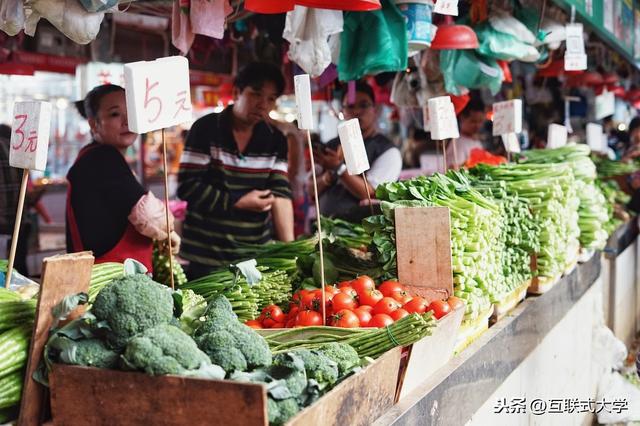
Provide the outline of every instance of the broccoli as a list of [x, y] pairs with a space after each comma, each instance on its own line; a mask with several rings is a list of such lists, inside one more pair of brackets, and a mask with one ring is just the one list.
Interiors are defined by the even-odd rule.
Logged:
[[228, 300], [224, 296], [220, 296], [210, 302], [206, 312], [206, 319], [195, 333], [195, 338], [198, 345], [210, 358], [212, 362], [219, 365], [229, 374], [235, 371], [244, 371], [251, 369], [270, 366], [272, 361], [272, 355], [266, 340], [252, 329], [239, 322]]
[[123, 358], [125, 366], [138, 370], [143, 370], [150, 375], [173, 374], [180, 374], [188, 370], [194, 370], [211, 363], [207, 355], [199, 349], [191, 337], [175, 326], [167, 324], [162, 324], [146, 330], [142, 333], [134, 337], [128, 342]]
[[321, 351], [315, 350], [300, 349], [291, 352], [301, 358], [304, 363], [308, 379], [317, 381], [321, 388], [332, 385], [337, 381], [339, 376], [337, 363], [322, 353]]
[[355, 367], [360, 366], [360, 359], [356, 350], [351, 345], [344, 343], [332, 342], [321, 346], [318, 350], [333, 361], [337, 363], [339, 376], [339, 378], [350, 372]]
[[180, 308], [177, 316], [179, 317], [180, 328], [188, 334], [192, 335], [201, 323], [200, 318], [203, 317], [207, 307], [207, 303], [204, 297], [195, 293], [191, 290], [187, 289], [188, 290], [178, 290], [173, 294], [178, 306]]
[[114, 348], [123, 348], [131, 337], [157, 325], [169, 323], [173, 317], [173, 300], [170, 289], [153, 281], [147, 276], [143, 274], [135, 274], [116, 279], [102, 289], [96, 298], [92, 308], [92, 312], [98, 320], [106, 322], [111, 330], [107, 333], [107, 342]]
[[290, 352], [276, 355], [273, 360], [273, 364], [269, 369], [269, 375], [275, 379], [284, 379], [287, 387], [293, 397], [297, 398], [301, 396], [307, 387], [307, 378], [304, 361], [294, 353]]
[[108, 348], [101, 340], [95, 339], [85, 339], [75, 341], [65, 336], [60, 336], [55, 342], [55, 349], [62, 349], [59, 354], [59, 361], [68, 364], [97, 367], [98, 368], [115, 368], [120, 354]]
[[292, 417], [300, 411], [300, 407], [295, 398], [290, 398], [279, 400], [275, 400], [269, 397], [267, 403], [269, 424], [275, 426], [284, 424]]

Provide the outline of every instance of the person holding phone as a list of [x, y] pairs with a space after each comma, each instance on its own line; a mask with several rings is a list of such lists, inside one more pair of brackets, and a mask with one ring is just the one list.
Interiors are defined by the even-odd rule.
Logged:
[[[83, 101], [76, 102], [77, 111], [89, 122], [93, 141], [81, 149], [67, 176], [68, 185], [66, 217], [67, 252], [91, 250], [95, 257], [95, 263], [122, 262], [128, 258], [136, 259], [152, 271], [153, 240], [161, 241], [171, 238], [173, 252], [179, 251], [180, 239], [174, 231], [167, 232], [165, 205], [139, 183], [125, 159], [125, 151], [135, 142], [137, 135], [129, 130], [124, 87], [109, 84], [96, 87], [89, 92]], [[173, 218], [170, 214], [171, 226]]]
[[189, 131], [180, 164], [178, 196], [188, 204], [183, 230], [183, 249], [180, 256], [190, 261], [187, 271], [188, 278], [194, 279], [239, 260], [238, 246], [244, 243], [265, 243], [274, 238], [283, 241], [290, 241], [294, 238], [292, 194], [288, 178], [287, 139], [276, 127], [268, 123], [268, 114], [275, 106], [276, 99], [283, 93], [285, 82], [279, 68], [273, 64], [255, 62], [248, 65], [238, 73], [234, 83], [234, 103], [221, 112], [206, 115], [195, 122]]
[[[348, 102], [347, 93], [343, 93], [342, 102], [343, 113], [346, 120], [357, 118], [359, 122], [370, 166], [366, 174], [369, 184], [369, 195], [375, 198], [375, 190], [378, 185], [385, 182], [395, 181], [399, 178], [402, 168], [402, 157], [399, 149], [386, 137], [379, 132], [377, 123], [379, 112], [375, 102], [375, 96], [372, 86], [359, 80], [356, 84], [356, 91], [355, 102]], [[325, 216], [357, 220], [361, 215], [360, 203], [368, 200], [368, 196], [361, 176], [352, 176], [347, 173], [344, 157], [338, 137], [323, 145], [315, 145], [314, 150], [315, 161], [321, 168], [318, 178], [318, 191], [321, 214]], [[313, 185], [310, 181], [310, 193], [313, 189]], [[366, 212], [370, 211], [367, 206]]]

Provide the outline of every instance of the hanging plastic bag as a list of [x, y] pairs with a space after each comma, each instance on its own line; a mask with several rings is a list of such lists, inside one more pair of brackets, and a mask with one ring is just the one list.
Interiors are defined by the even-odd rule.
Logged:
[[118, 4], [118, 0], [80, 0], [80, 2], [85, 9], [89, 12], [101, 12], [110, 9]]
[[[400, 72], [396, 74], [392, 87], [390, 99], [393, 104], [398, 106], [416, 108], [426, 106], [428, 99], [445, 94], [442, 76], [438, 70], [437, 76], [430, 81], [425, 71], [424, 63], [428, 57], [436, 60], [430, 60], [430, 62], [437, 62], [437, 55], [433, 55], [433, 51], [425, 50], [422, 54], [420, 63], [415, 66], [410, 68], [411, 72]], [[411, 58], [408, 62], [412, 62]]]
[[283, 36], [290, 44], [288, 57], [296, 63], [307, 73], [314, 77], [319, 77], [332, 62], [332, 53], [328, 38], [343, 31], [343, 16], [342, 11], [310, 8], [296, 5], [293, 11], [287, 12]]
[[370, 12], [344, 12], [344, 28], [341, 37], [340, 59], [338, 63], [339, 79], [343, 81], [357, 80], [366, 75], [389, 71], [398, 71], [406, 69], [408, 44], [405, 18], [391, 0], [381, 0], [382, 9]]
[[99, 32], [101, 23], [104, 17], [104, 12], [97, 12], [95, 13], [87, 12], [78, 0], [32, 0], [30, 4], [32, 12], [28, 17], [25, 23], [25, 32], [27, 35], [34, 36], [38, 21], [41, 17], [46, 19], [70, 39], [79, 44], [87, 44], [94, 40]]
[[474, 28], [480, 44], [478, 52], [484, 56], [496, 59], [509, 61], [518, 60], [526, 62], [534, 62], [539, 59], [540, 53], [533, 45], [522, 42], [511, 34], [498, 31], [491, 25], [487, 21], [478, 25]]
[[0, 3], [0, 29], [11, 36], [15, 36], [24, 28], [25, 18], [23, 0], [2, 0]]
[[524, 43], [531, 45], [535, 43], [536, 37], [527, 27], [527, 26], [517, 19], [505, 12], [496, 9], [489, 18], [490, 25], [497, 31], [511, 35]]
[[485, 87], [489, 89], [494, 96], [500, 90], [504, 76], [500, 67], [495, 60], [488, 58], [481, 58], [472, 50], [442, 50], [440, 54], [440, 65], [445, 81], [445, 90], [449, 93], [455, 95], [461, 95], [464, 91], [460, 88], [476, 89]]

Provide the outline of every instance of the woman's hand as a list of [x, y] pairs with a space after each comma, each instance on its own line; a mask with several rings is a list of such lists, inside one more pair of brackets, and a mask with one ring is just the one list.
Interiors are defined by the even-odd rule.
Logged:
[[314, 154], [316, 162], [320, 165], [326, 170], [334, 170], [338, 168], [344, 161], [344, 157], [341, 146], [338, 146], [336, 150], [328, 149], [322, 151], [318, 150], [314, 150]]
[[235, 203], [234, 207], [238, 209], [256, 212], [266, 212], [271, 210], [274, 201], [274, 197], [270, 190], [253, 190], [243, 196]]

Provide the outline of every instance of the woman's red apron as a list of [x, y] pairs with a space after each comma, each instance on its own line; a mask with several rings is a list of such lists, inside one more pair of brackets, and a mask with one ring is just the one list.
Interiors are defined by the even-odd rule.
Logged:
[[[127, 227], [122, 237], [113, 248], [103, 255], [95, 259], [96, 264], [108, 262], [122, 262], [129, 257], [142, 263], [150, 271], [152, 271], [152, 259], [153, 245], [151, 239], [141, 234], [128, 222]], [[74, 252], [83, 251], [84, 248], [71, 203], [72, 187], [70, 181], [68, 184], [66, 209], [67, 221], [69, 227]], [[76, 161], [93, 148], [89, 146], [80, 151]]]

